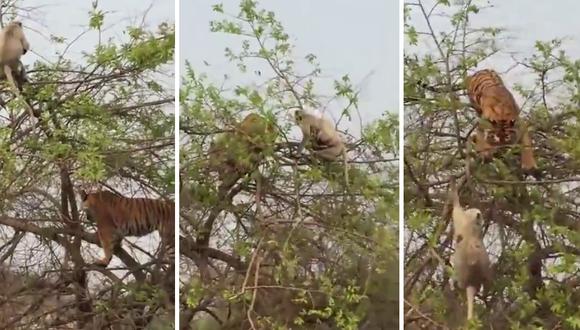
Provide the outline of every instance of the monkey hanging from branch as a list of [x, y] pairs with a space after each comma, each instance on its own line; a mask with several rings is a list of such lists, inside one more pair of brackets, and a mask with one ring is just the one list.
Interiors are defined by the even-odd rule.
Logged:
[[475, 136], [476, 150], [483, 159], [490, 160], [499, 147], [517, 144], [521, 145], [521, 167], [524, 173], [539, 176], [539, 171], [534, 156], [532, 142], [526, 124], [520, 121], [519, 115], [520, 110], [512, 94], [505, 86], [499, 75], [494, 70], [484, 69], [477, 72], [467, 78], [467, 93], [471, 103], [479, 117], [489, 122], [491, 128], [483, 128], [480, 121]]
[[449, 193], [449, 197], [453, 202], [452, 218], [453, 220], [453, 242], [455, 250], [452, 256], [452, 262], [458, 287], [466, 290], [467, 306], [467, 320], [473, 319], [474, 300], [475, 296], [482, 286], [487, 286], [491, 283], [492, 279], [491, 269], [489, 257], [482, 240], [481, 223], [483, 221], [481, 211], [475, 208], [471, 208], [466, 210], [461, 206], [455, 180], [451, 178]]
[[296, 110], [294, 114], [296, 124], [300, 127], [303, 137], [298, 149], [300, 155], [305, 147], [309, 148], [312, 153], [317, 157], [326, 161], [334, 161], [341, 156], [343, 161], [345, 182], [347, 187], [349, 183], [348, 172], [348, 168], [347, 149], [341, 137], [331, 122], [323, 117], [318, 117], [303, 110]]
[[[14, 94], [18, 97], [22, 96], [21, 92], [23, 88], [24, 83], [28, 81], [25, 68], [20, 60], [21, 56], [27, 53], [30, 49], [30, 45], [25, 36], [23, 29], [22, 23], [18, 21], [13, 21], [0, 30], [0, 79], [6, 79], [11, 87]], [[28, 111], [31, 116], [35, 117], [39, 116], [24, 99]]]

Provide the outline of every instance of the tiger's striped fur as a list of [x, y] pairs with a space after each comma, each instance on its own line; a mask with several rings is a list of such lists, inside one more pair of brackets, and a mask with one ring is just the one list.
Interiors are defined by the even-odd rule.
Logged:
[[171, 255], [174, 244], [174, 220], [175, 216], [174, 203], [158, 199], [140, 198], [129, 198], [117, 195], [109, 191], [102, 191], [88, 194], [82, 190], [81, 195], [83, 207], [86, 211], [89, 220], [96, 222], [98, 236], [105, 254], [106, 255], [95, 263], [106, 267], [112, 258], [114, 248], [118, 246], [125, 236], [143, 236], [157, 230], [161, 239], [161, 256], [166, 257]]
[[[471, 102], [480, 116], [488, 120], [493, 126], [493, 131], [489, 133], [496, 135], [496, 144], [503, 145], [513, 143], [515, 135], [514, 127], [519, 114], [519, 108], [512, 94], [505, 86], [501, 78], [495, 71], [486, 69], [477, 72], [469, 79], [468, 90], [468, 95]], [[489, 142], [494, 142], [491, 138]]]
[[526, 125], [520, 125], [521, 127], [516, 127], [519, 117], [520, 110], [512, 94], [505, 86], [502, 79], [495, 71], [489, 69], [485, 69], [476, 72], [467, 79], [467, 93], [471, 103], [480, 117], [486, 119], [492, 125], [491, 129], [485, 130], [479, 126], [476, 133], [476, 149], [485, 159], [490, 159], [498, 146], [504, 146], [518, 143], [522, 145], [521, 160], [522, 169], [527, 172], [535, 171], [537, 167], [533, 153], [531, 140]]

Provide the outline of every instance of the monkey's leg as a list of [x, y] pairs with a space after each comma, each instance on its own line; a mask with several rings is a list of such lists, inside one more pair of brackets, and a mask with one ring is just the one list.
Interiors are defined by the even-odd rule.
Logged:
[[[7, 78], [12, 88], [14, 94], [18, 97], [22, 97], [22, 95], [15, 81], [12, 68], [8, 65], [4, 65], [4, 71]], [[33, 117], [37, 117], [34, 112], [32, 108], [25, 99], [24, 101], [25, 105], [30, 116]]]
[[22, 62], [19, 61], [18, 68], [19, 66], [19, 73], [16, 80], [18, 86], [17, 86], [20, 92], [22, 92], [24, 84], [29, 82], [27, 73]]
[[533, 148], [531, 139], [528, 131], [527, 126], [522, 126], [522, 134], [520, 143], [522, 148], [521, 155], [521, 166], [523, 171], [527, 173], [533, 172], [537, 170], [537, 166], [533, 152]]
[[473, 314], [474, 302], [476, 292], [476, 288], [472, 286], [468, 286], [466, 289], [467, 303], [467, 319], [470, 320], [473, 318]]
[[20, 94], [16, 83], [14, 79], [14, 77], [12, 69], [10, 66], [11, 65], [4, 65], [4, 72], [9, 83], [14, 92], [17, 96]]
[[110, 262], [112, 258], [113, 249], [115, 244], [114, 235], [112, 228], [108, 228], [97, 228], [97, 233], [103, 249], [105, 254], [103, 258], [95, 262], [96, 265], [106, 267]]
[[308, 135], [304, 135], [302, 140], [299, 145], [296, 152], [297, 153], [297, 157], [300, 158], [302, 155], [303, 151], [305, 147], [309, 141], [310, 140]]
[[337, 145], [326, 148], [321, 150], [316, 150], [312, 152], [318, 157], [327, 161], [335, 161], [338, 156], [343, 152], [344, 146], [341, 144], [337, 144]]

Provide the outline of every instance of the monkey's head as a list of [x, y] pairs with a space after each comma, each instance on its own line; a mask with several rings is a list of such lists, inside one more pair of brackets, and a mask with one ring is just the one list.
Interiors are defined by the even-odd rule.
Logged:
[[17, 37], [23, 34], [23, 26], [21, 22], [19, 21], [12, 21], [4, 27], [4, 29], [8, 35]]
[[476, 208], [470, 208], [465, 211], [465, 213], [467, 217], [467, 219], [471, 224], [476, 225], [479, 227], [482, 225], [483, 219], [482, 214], [480, 210]]
[[23, 30], [23, 26], [21, 22], [19, 21], [12, 21], [8, 25], [7, 24], [3, 30], [7, 36], [14, 38], [21, 41], [22, 43], [22, 55], [26, 54], [28, 51], [30, 46], [28, 42], [25, 37]]
[[295, 120], [297, 123], [301, 123], [304, 117], [304, 111], [302, 110], [296, 110], [294, 113]]

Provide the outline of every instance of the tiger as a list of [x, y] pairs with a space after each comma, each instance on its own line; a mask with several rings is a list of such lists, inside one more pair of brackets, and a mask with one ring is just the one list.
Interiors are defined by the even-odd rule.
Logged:
[[480, 118], [487, 120], [491, 125], [490, 129], [482, 128], [480, 124], [476, 131], [475, 142], [476, 151], [486, 160], [491, 159], [497, 147], [518, 144], [522, 145], [521, 160], [521, 168], [526, 173], [537, 173], [537, 166], [533, 151], [532, 142], [527, 127], [524, 123], [518, 123], [520, 110], [512, 94], [506, 87], [502, 79], [494, 70], [485, 69], [476, 72], [467, 79], [467, 93], [471, 104]]
[[210, 170], [217, 172], [221, 182], [233, 182], [256, 169], [268, 152], [268, 148], [272, 149], [277, 135], [277, 128], [265, 118], [255, 113], [250, 113], [240, 123], [236, 124], [233, 130], [220, 135], [217, 139], [213, 141], [210, 147], [208, 160]]
[[175, 232], [174, 225], [175, 211], [173, 202], [159, 199], [139, 198], [130, 198], [118, 195], [110, 191], [102, 191], [90, 193], [81, 190], [80, 195], [82, 202], [82, 206], [86, 213], [89, 220], [96, 223], [98, 237], [104, 252], [104, 257], [95, 262], [96, 265], [107, 267], [111, 260], [115, 248], [119, 247], [124, 236], [143, 236], [157, 230], [161, 239], [160, 250], [162, 256], [170, 256], [174, 245], [174, 238]]

